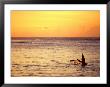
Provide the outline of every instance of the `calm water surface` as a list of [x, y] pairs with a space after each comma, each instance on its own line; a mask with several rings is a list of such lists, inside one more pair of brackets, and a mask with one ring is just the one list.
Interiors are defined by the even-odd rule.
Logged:
[[[42, 77], [49, 76], [56, 76], [63, 77], [61, 76], [72, 77], [93, 77], [100, 76], [100, 39], [98, 38], [49, 38], [39, 38], [25, 38], [21, 37], [23, 38], [12, 38], [11, 43], [11, 75], [12, 77], [31, 76], [38, 76]], [[70, 63], [70, 60], [75, 59], [73, 60], [80, 59], [81, 59], [82, 53], [84, 54], [86, 61], [89, 64], [83, 68], [82, 69], [81, 65], [75, 65]]]

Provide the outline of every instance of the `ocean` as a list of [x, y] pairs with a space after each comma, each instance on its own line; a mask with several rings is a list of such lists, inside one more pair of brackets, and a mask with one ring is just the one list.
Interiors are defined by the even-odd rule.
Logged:
[[[90, 37], [15, 37], [11, 38], [11, 76], [14, 77], [99, 77], [100, 75], [100, 38]], [[85, 67], [82, 67], [81, 64], [76, 64], [70, 63], [70, 60], [77, 60], [77, 59], [81, 60], [82, 56], [82, 52], [84, 54], [85, 60], [87, 64]]]

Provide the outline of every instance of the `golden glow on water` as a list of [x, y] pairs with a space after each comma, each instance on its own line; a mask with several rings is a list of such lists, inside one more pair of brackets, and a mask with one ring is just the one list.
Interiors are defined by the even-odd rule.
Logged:
[[[12, 64], [11, 71], [11, 76], [45, 76], [64, 76], [68, 77], [69, 76], [77, 76], [75, 77], [84, 76], [88, 76], [95, 77], [100, 76], [100, 41], [98, 40], [69, 40], [62, 38], [64, 39], [59, 40], [57, 39], [55, 40], [52, 38], [48, 40], [36, 38], [32, 39], [28, 40], [29, 39], [21, 39], [23, 40], [18, 39], [14, 39], [14, 41], [16, 42], [12, 43], [11, 54], [11, 60]], [[74, 60], [81, 59], [82, 53], [84, 54], [87, 64], [83, 70], [81, 66], [82, 65], [74, 65], [70, 63], [70, 60]], [[18, 41], [21, 42], [21, 41], [23, 42], [24, 41], [26, 43], [18, 43]], [[31, 40], [31, 43], [27, 43], [30, 42]]]

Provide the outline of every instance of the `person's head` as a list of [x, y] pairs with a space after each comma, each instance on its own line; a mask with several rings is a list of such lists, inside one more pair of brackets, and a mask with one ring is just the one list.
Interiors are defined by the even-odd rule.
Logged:
[[83, 52], [82, 55], [84, 58]]
[[82, 59], [84, 59], [84, 56], [82, 52]]

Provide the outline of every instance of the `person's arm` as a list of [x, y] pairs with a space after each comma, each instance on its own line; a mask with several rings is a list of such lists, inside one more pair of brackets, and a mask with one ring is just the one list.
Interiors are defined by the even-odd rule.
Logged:
[[77, 59], [79, 62], [83, 62], [81, 60]]

